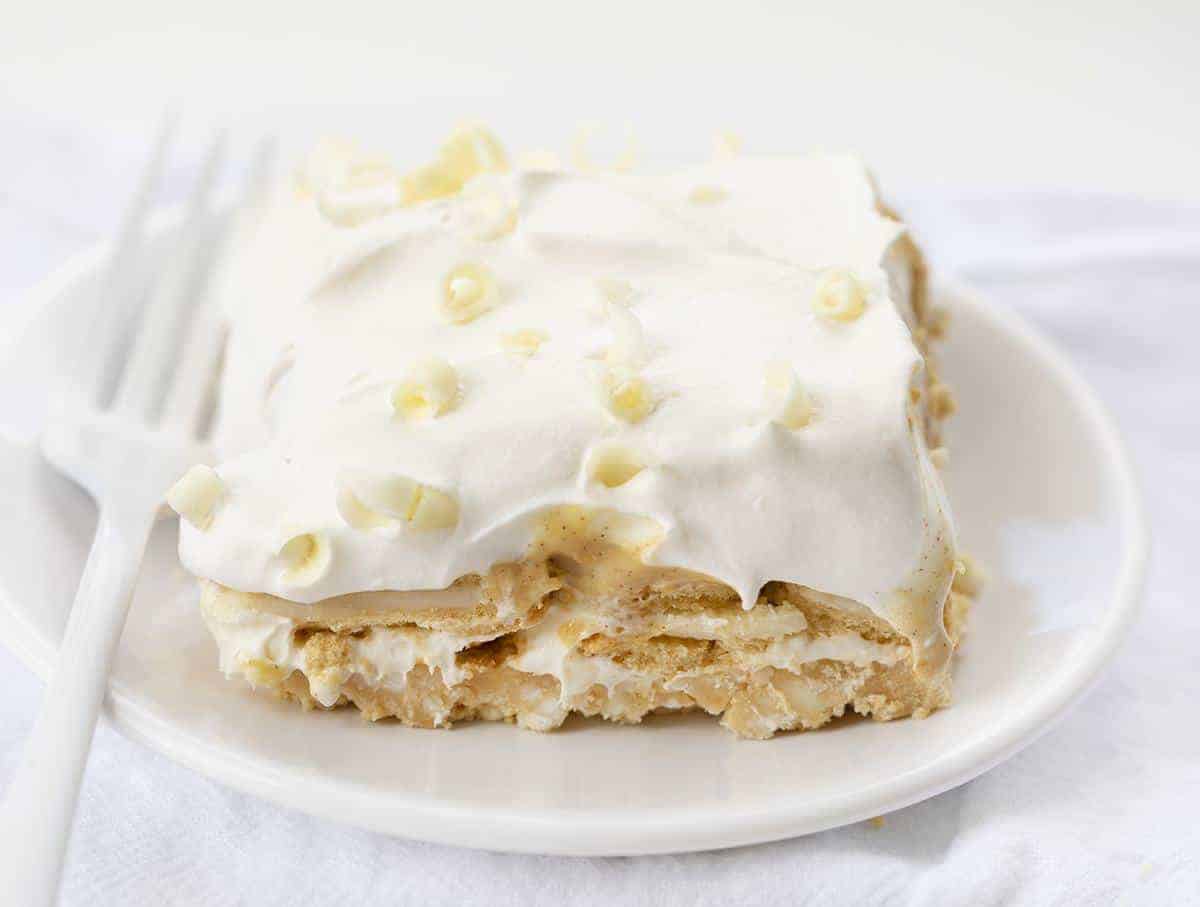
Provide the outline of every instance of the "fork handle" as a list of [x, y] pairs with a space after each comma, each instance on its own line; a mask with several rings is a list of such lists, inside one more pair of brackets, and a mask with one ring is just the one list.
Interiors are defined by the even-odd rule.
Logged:
[[95, 536], [68, 621], [59, 654], [58, 664], [19, 766], [9, 786], [0, 817], [0, 842], [4, 843], [4, 859], [0, 861], [0, 903], [36, 907], [54, 903], [84, 767], [114, 657], [156, 512], [130, 512], [102, 506]]

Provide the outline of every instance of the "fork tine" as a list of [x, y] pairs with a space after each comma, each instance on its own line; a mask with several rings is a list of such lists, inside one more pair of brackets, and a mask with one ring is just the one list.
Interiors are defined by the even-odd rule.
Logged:
[[75, 380], [92, 401], [103, 405], [119, 370], [119, 347], [138, 294], [139, 252], [150, 208], [164, 171], [177, 125], [177, 115], [169, 110], [163, 117], [153, 149], [122, 220], [100, 284], [101, 292], [87, 320], [89, 329], [80, 331], [76, 337], [74, 353], [68, 359]]
[[215, 391], [218, 366], [223, 352], [225, 336], [224, 315], [218, 308], [222, 264], [227, 240], [236, 228], [238, 216], [253, 209], [266, 189], [272, 174], [276, 153], [275, 137], [265, 137], [257, 145], [245, 185], [237, 204], [215, 245], [210, 267], [219, 286], [211, 286], [197, 304], [184, 340], [178, 367], [164, 406], [162, 424], [191, 436], [203, 434], [206, 407]]
[[162, 400], [171, 357], [176, 354], [184, 311], [198, 295], [199, 286], [206, 274], [205, 262], [212, 249], [205, 228], [210, 213], [212, 190], [224, 159], [226, 136], [223, 130], [211, 144], [188, 204], [188, 210], [162, 274], [144, 305], [133, 346], [122, 375], [114, 402], [114, 409], [134, 417], [152, 421]]

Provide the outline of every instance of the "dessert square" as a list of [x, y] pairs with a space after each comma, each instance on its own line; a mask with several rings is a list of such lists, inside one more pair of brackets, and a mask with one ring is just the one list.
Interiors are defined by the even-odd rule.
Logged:
[[903, 224], [880, 201], [869, 173], [853, 156], [759, 157], [731, 153], [679, 172], [652, 175], [598, 166], [581, 153], [568, 166], [543, 153], [512, 160], [489, 130], [471, 124], [455, 131], [430, 163], [409, 173], [352, 143], [327, 140], [240, 219], [220, 294], [230, 329], [218, 416], [219, 465], [193, 468], [167, 497], [181, 516], [180, 558], [202, 583], [201, 607], [227, 674], [312, 709], [354, 705], [368, 718], [436, 728], [471, 719], [510, 720], [537, 731], [556, 728], [572, 713], [634, 723], [659, 710], [704, 710], [743, 738], [817, 727], [849, 711], [879, 719], [926, 715], [949, 702], [951, 662], [978, 577], [959, 552], [942, 479], [939, 423], [953, 411], [953, 396], [938, 376], [933, 347], [945, 324], [926, 299], [925, 263]]

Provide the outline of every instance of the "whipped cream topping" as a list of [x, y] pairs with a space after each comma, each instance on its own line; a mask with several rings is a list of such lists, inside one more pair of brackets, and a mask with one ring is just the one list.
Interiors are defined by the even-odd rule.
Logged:
[[[477, 175], [453, 196], [384, 209], [365, 219], [329, 218], [312, 194], [283, 181], [239, 225], [222, 295], [231, 328], [218, 412], [221, 498], [205, 528], [181, 525], [181, 557], [191, 572], [227, 586], [307, 603], [358, 591], [442, 589], [461, 576], [523, 557], [545, 514], [565, 504], [632, 514], [659, 527], [644, 560], [699, 571], [733, 586], [748, 608], [768, 580], [789, 581], [864, 604], [927, 647], [941, 646], [940, 611], [954, 565], [953, 530], [939, 479], [929, 460], [910, 393], [923, 365], [910, 334], [906, 276], [893, 249], [904, 228], [879, 212], [872, 182], [859, 161], [843, 156], [726, 159], [665, 176], [515, 170]], [[405, 482], [441, 497], [438, 521], [413, 520], [414, 510], [350, 519], [338, 503], [350, 478], [362, 485]], [[458, 391], [428, 382], [439, 396], [413, 419], [397, 411], [397, 396], [430, 360], [446, 364]], [[329, 559], [299, 580], [280, 551], [298, 535], [320, 539]], [[829, 318], [815, 302], [833, 272], [858, 295], [853, 316]], [[636, 466], [618, 482], [597, 479], [596, 465], [617, 450]], [[479, 229], [480, 199], [503, 212], [504, 230]], [[537, 337], [515, 356], [511, 337]]]

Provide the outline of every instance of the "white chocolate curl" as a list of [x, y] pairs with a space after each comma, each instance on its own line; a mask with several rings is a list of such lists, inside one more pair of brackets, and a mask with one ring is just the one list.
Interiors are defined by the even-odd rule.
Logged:
[[404, 205], [456, 195], [473, 178], [483, 173], [502, 172], [509, 170], [508, 159], [503, 147], [493, 133], [479, 124], [466, 124], [457, 128], [442, 146], [435, 161], [400, 178], [400, 187]]
[[203, 465], [197, 465], [190, 468], [172, 487], [166, 494], [166, 502], [179, 516], [198, 529], [206, 530], [211, 524], [215, 510], [224, 496], [226, 488], [219, 475], [210, 467]]
[[396, 413], [409, 422], [434, 418], [454, 408], [459, 398], [459, 381], [457, 372], [445, 359], [435, 357], [423, 361], [412, 367], [402, 381], [397, 384], [392, 393], [391, 402]]
[[818, 282], [812, 301], [813, 310], [819, 315], [830, 320], [848, 322], [858, 318], [863, 312], [867, 296], [867, 288], [850, 271], [842, 269], [832, 269], [824, 273]]
[[443, 144], [439, 153], [439, 163], [446, 172], [464, 184], [479, 174], [489, 172], [503, 172], [509, 170], [509, 161], [503, 145], [490, 130], [478, 123], [467, 123], [457, 127]]
[[453, 527], [458, 522], [458, 504], [453, 495], [401, 475], [383, 475], [349, 471], [339, 477], [338, 500], [339, 511], [348, 524], [356, 528], [365, 529], [396, 526], [408, 524], [419, 531]]
[[647, 458], [638, 450], [618, 441], [608, 441], [596, 445], [589, 451], [585, 464], [585, 471], [589, 479], [609, 488], [620, 487], [631, 480], [647, 467]]
[[415, 530], [432, 530], [450, 528], [457, 524], [459, 511], [457, 500], [451, 494], [426, 486], [421, 486], [419, 497], [409, 522]]
[[607, 311], [607, 317], [613, 333], [613, 340], [605, 355], [606, 362], [615, 369], [632, 372], [641, 367], [646, 357], [646, 345], [643, 328], [638, 318], [624, 305], [609, 303]]
[[803, 427], [811, 421], [813, 409], [810, 399], [798, 380], [793, 369], [785, 362], [774, 362], [767, 366], [764, 384], [764, 402], [769, 418], [776, 423], [793, 430]]
[[366, 530], [380, 528], [389, 528], [399, 525], [400, 521], [392, 519], [370, 508], [362, 502], [352, 488], [345, 486], [339, 486], [337, 493], [336, 503], [339, 514], [346, 523], [356, 529]]
[[286, 540], [278, 551], [278, 557], [283, 563], [281, 578], [286, 585], [300, 587], [313, 585], [318, 582], [328, 573], [332, 559], [332, 548], [324, 533], [312, 532], [295, 535]]
[[488, 269], [478, 264], [465, 263], [451, 270], [443, 279], [441, 309], [445, 318], [453, 323], [460, 324], [468, 323], [494, 307], [499, 302], [499, 290], [494, 277]]
[[601, 384], [602, 398], [605, 408], [615, 418], [626, 423], [638, 423], [654, 410], [656, 402], [648, 385], [640, 376], [627, 374], [620, 371], [605, 371]]
[[355, 144], [336, 139], [323, 139], [309, 156], [299, 175], [299, 189], [314, 196], [319, 211], [330, 222], [342, 227], [353, 227], [398, 208], [402, 201], [397, 173], [389, 162], [380, 156], [368, 153]]

